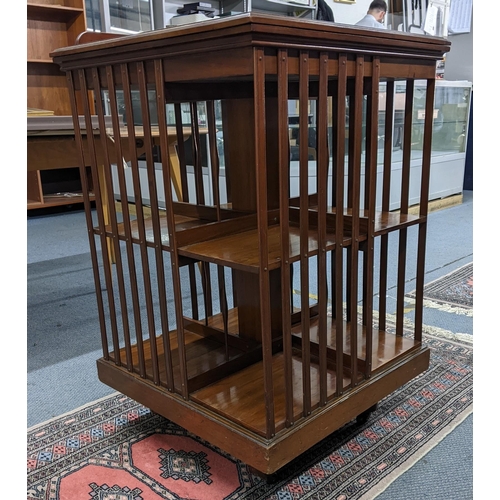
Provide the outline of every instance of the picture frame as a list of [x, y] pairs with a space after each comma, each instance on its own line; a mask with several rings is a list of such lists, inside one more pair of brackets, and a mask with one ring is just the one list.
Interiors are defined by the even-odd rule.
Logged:
[[356, 0], [332, 0], [337, 3], [356, 4]]

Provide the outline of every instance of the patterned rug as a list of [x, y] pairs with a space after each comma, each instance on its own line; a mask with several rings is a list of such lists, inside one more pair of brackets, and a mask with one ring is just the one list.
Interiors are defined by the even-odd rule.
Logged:
[[170, 499], [207, 500], [298, 500], [311, 499], [352, 500], [357, 499], [372, 500], [396, 478], [423, 456], [472, 411], [472, 342], [468, 339], [442, 337], [426, 334], [423, 341], [431, 348], [431, 365], [428, 370], [383, 400], [365, 423], [351, 422], [279, 471], [272, 485], [252, 474], [245, 465], [125, 396], [117, 393], [27, 430], [28, 458], [27, 462], [28, 500], [147, 500]]
[[[439, 304], [462, 307], [460, 308], [472, 309], [473, 305], [473, 263], [469, 263], [454, 271], [425, 285], [424, 288], [424, 300], [430, 301]], [[415, 298], [415, 291], [408, 294], [409, 297]]]

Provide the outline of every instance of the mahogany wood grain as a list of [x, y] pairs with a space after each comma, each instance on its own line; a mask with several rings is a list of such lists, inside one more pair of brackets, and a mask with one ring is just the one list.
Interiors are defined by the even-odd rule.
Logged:
[[[262, 367], [257, 363], [217, 383], [193, 393], [193, 399], [215, 409], [226, 417], [239, 422], [253, 430], [265, 434], [265, 419], [263, 413], [258, 412], [264, 398], [262, 372]], [[388, 363], [393, 363], [421, 345], [413, 340], [375, 330], [372, 344], [378, 347], [373, 354], [372, 366], [374, 373]], [[273, 356], [273, 373], [275, 400], [276, 424], [277, 430], [284, 427], [286, 411], [284, 384], [284, 365], [283, 354]], [[296, 420], [303, 413], [302, 391], [302, 374], [303, 362], [298, 354], [293, 357], [293, 365], [294, 416]], [[312, 392], [311, 403], [313, 407], [318, 407], [320, 399], [319, 365], [311, 362], [310, 371]], [[327, 393], [330, 398], [336, 391], [336, 382], [338, 374], [330, 367], [327, 377]], [[363, 333], [364, 327], [359, 326], [357, 334], [358, 356], [363, 360], [365, 353], [366, 337]], [[328, 335], [327, 342], [328, 346], [336, 346], [335, 326], [330, 320], [327, 329]], [[351, 350], [351, 330], [345, 324], [346, 330], [346, 337], [344, 341], [344, 353], [350, 356]], [[311, 341], [317, 341], [317, 319], [311, 321]], [[344, 374], [341, 378], [345, 390], [351, 382], [349, 375]], [[299, 326], [291, 330], [299, 332]]]
[[[265, 435], [265, 416], [262, 410], [264, 395], [261, 361], [255, 363], [243, 369], [239, 367], [235, 373], [196, 391], [192, 396], [194, 400], [208, 406], [225, 417], [238, 422], [261, 435]], [[187, 330], [185, 335], [188, 376], [190, 380], [226, 362], [224, 345], [216, 340], [200, 336]], [[394, 363], [412, 351], [419, 348], [420, 344], [411, 339], [394, 335], [375, 329], [373, 333], [373, 345], [377, 345], [377, 350], [373, 354], [372, 364], [374, 372], [380, 371], [387, 363]], [[277, 431], [285, 425], [284, 357], [280, 353], [273, 357], [273, 370]], [[299, 419], [303, 410], [302, 395], [302, 372], [303, 362], [299, 353], [292, 356], [292, 374], [294, 397], [294, 419]], [[311, 400], [314, 407], [319, 405], [320, 370], [318, 364], [311, 363], [310, 370], [313, 378]], [[358, 324], [357, 333], [358, 359], [365, 359], [366, 336], [364, 327]], [[327, 345], [334, 353], [337, 340], [335, 322], [329, 319], [327, 326]], [[335, 368], [329, 367], [327, 377], [327, 392], [329, 399], [335, 394], [337, 377]], [[348, 360], [351, 354], [351, 329], [349, 324], [343, 323], [346, 334], [343, 342], [343, 352]], [[151, 345], [149, 338], [144, 344], [146, 363], [146, 378], [152, 378]], [[175, 332], [170, 332], [173, 353], [175, 380], [179, 381], [179, 372], [178, 359], [175, 353], [178, 346]], [[160, 379], [164, 380], [164, 364], [161, 359], [163, 344], [159, 336], [156, 340], [156, 347], [160, 356]], [[311, 342], [318, 343], [318, 318], [311, 319]], [[341, 378], [345, 390], [351, 382], [348, 373], [344, 372]], [[241, 351], [229, 346], [231, 358], [241, 355]], [[134, 367], [138, 364], [136, 346], [132, 349]], [[292, 329], [293, 334], [300, 336], [300, 325]]]
[[57, 115], [67, 115], [71, 114], [70, 100], [65, 76], [57, 65], [53, 63], [50, 53], [56, 49], [74, 44], [78, 34], [86, 30], [85, 17], [85, 8], [83, 0], [76, 0], [62, 3], [55, 0], [36, 1], [27, 2], [27, 52], [28, 68], [27, 91], [27, 107], [51, 110]]
[[296, 457], [352, 419], [352, 405], [358, 412], [363, 412], [385, 396], [386, 390], [393, 391], [427, 368], [429, 361], [429, 349], [416, 352], [403, 362], [398, 364], [383, 377], [374, 376], [368, 381], [364, 382], [348, 397], [341, 398], [332, 406], [328, 406], [313, 413], [309, 420], [310, 425], [294, 425], [287, 431], [281, 431], [274, 440], [269, 441], [240, 427], [212, 412], [204, 406], [193, 401], [185, 402], [174, 394], [170, 395], [167, 404], [162, 390], [148, 381], [106, 362], [102, 359], [97, 361], [98, 374], [101, 381], [117, 390], [125, 389], [130, 398], [143, 401], [146, 406], [185, 428], [199, 429], [198, 434], [229, 453], [266, 474], [272, 474], [288, 463], [292, 455]]
[[[418, 232], [417, 266], [416, 273], [416, 288], [415, 337], [418, 341], [422, 339], [423, 319], [423, 293], [424, 285], [425, 267], [427, 216], [428, 210], [428, 196], [430, 179], [431, 159], [432, 125], [432, 120], [426, 120], [424, 126], [424, 134], [422, 170], [421, 182], [420, 205], [419, 215], [425, 219], [423, 223], [419, 225]], [[427, 81], [425, 112], [427, 117], [434, 112], [434, 99], [436, 82], [433, 78]]]
[[[332, 157], [332, 203], [337, 207], [343, 207], [347, 205], [344, 194], [344, 174], [346, 129], [345, 125], [347, 81], [347, 57], [346, 53], [339, 53], [339, 67], [337, 92], [331, 105], [336, 112], [336, 119], [333, 123], [332, 132], [335, 151]], [[343, 318], [344, 310], [344, 288], [348, 289], [340, 278], [343, 273], [345, 263], [344, 258], [343, 210], [336, 209], [336, 249], [332, 253], [331, 266], [332, 300], [333, 304], [332, 313], [335, 318]], [[337, 357], [336, 362], [339, 367], [342, 363], [342, 350], [344, 331], [339, 327], [336, 347]], [[335, 395], [339, 398], [343, 393], [343, 384], [337, 379]]]
[[[258, 246], [259, 236], [257, 230], [250, 230], [203, 242], [179, 248], [179, 254], [217, 264], [229, 266], [235, 269], [257, 273], [259, 263]], [[268, 234], [269, 242], [269, 250], [267, 264], [270, 270], [280, 268], [280, 234], [278, 225], [269, 226]], [[300, 261], [300, 229], [291, 225], [289, 237], [290, 261]], [[317, 253], [317, 232], [309, 229], [307, 255], [311, 256]], [[330, 232], [327, 236], [327, 249], [332, 249], [335, 244], [334, 236]]]
[[[154, 51], [163, 45], [165, 51], [172, 52], [173, 48], [183, 48], [188, 53], [195, 48], [206, 53], [216, 50], [229, 52], [228, 57], [233, 53], [226, 48], [233, 46], [237, 48], [248, 45], [248, 41], [238, 35], [253, 32], [256, 39], [268, 40], [271, 29], [276, 42], [268, 41], [266, 45], [272, 47], [277, 45], [297, 48], [306, 43], [316, 46], [321, 45], [326, 48], [355, 52], [370, 53], [374, 51], [403, 59], [399, 64], [404, 65], [404, 56], [413, 60], [415, 64], [439, 59], [443, 53], [449, 51], [449, 42], [441, 39], [434, 39], [431, 44], [426, 36], [412, 34], [402, 34], [395, 31], [377, 32], [376, 42], [373, 33], [367, 30], [341, 25], [323, 25], [320, 30], [317, 22], [287, 18], [281, 19], [278, 26], [275, 16], [252, 13], [229, 19], [214, 20], [207, 32], [207, 26], [191, 25], [182, 29], [159, 30], [155, 33], [148, 33], [125, 37], [109, 43], [104, 47], [100, 47], [102, 55], [108, 54], [135, 56], [134, 52], [147, 50]], [[85, 47], [76, 46], [61, 53], [74, 56], [87, 52]], [[234, 61], [230, 59], [227, 65], [218, 65], [230, 69], [234, 69]], [[170, 44], [164, 44], [164, 40], [170, 40]]]
[[368, 215], [367, 239], [365, 243], [363, 281], [363, 323], [366, 329], [366, 364], [364, 372], [365, 379], [371, 377], [373, 340], [372, 331], [373, 326], [374, 292], [375, 226], [376, 186], [376, 179], [378, 148], [378, 131], [380, 75], [380, 61], [378, 57], [373, 57], [371, 67], [372, 65], [371, 91], [368, 97], [367, 116], [365, 182], [365, 202], [363, 206], [367, 207]]
[[[395, 102], [395, 81], [391, 78], [386, 83], [385, 104], [384, 121], [385, 119], [384, 134], [384, 151], [383, 164], [382, 187], [382, 211], [388, 214], [390, 205], [390, 194], [392, 163], [393, 133]], [[387, 301], [387, 285], [388, 263], [388, 233], [383, 233], [380, 239], [380, 258], [379, 289], [379, 328], [384, 330], [386, 325]]]
[[[421, 344], [421, 324], [408, 335], [402, 335], [402, 315], [398, 314], [395, 335], [376, 325], [372, 284], [379, 278], [383, 292], [396, 285], [398, 300], [405, 294], [402, 280], [412, 241], [406, 234], [410, 229], [418, 232], [417, 283], [423, 288], [427, 202], [417, 215], [409, 215], [407, 196], [410, 142], [404, 145], [403, 185], [397, 194], [389, 191], [392, 141], [385, 138], [382, 210], [375, 210], [379, 115], [394, 110], [394, 81], [405, 81], [411, 92], [414, 79], [428, 79], [422, 185], [428, 188], [435, 62], [449, 49], [449, 41], [398, 32], [374, 33], [365, 29], [248, 13], [242, 16], [90, 43], [53, 51], [54, 60], [67, 72], [74, 122], [78, 123], [78, 102], [82, 102], [86, 122], [92, 122], [91, 91], [123, 92], [123, 110], [119, 110], [116, 96], [110, 99], [112, 127], [105, 123], [103, 106], [97, 106], [99, 132], [88, 138], [77, 126], [75, 140], [81, 169], [87, 154], [93, 175], [102, 156], [105, 168], [96, 187], [96, 225], [85, 193], [86, 213], [101, 324], [103, 359], [98, 361], [99, 378], [264, 473], [272, 473], [429, 367], [429, 350]], [[298, 197], [290, 198], [289, 99], [298, 99], [299, 159]], [[207, 110], [207, 138], [211, 183], [203, 185], [201, 147], [201, 102]], [[392, 231], [400, 241], [396, 284], [389, 283], [387, 238]], [[221, 205], [219, 150], [216, 134], [222, 129], [228, 207]], [[111, 181], [125, 209], [119, 216], [114, 207], [105, 215], [105, 196], [112, 196]], [[314, 159], [309, 161], [309, 107], [316, 108]], [[127, 160], [133, 182], [127, 187], [122, 169], [111, 179], [111, 164]], [[150, 201], [146, 208], [139, 173], [139, 155], [144, 160]], [[114, 265], [97, 259], [97, 244], [104, 253], [110, 248], [121, 254]], [[387, 79], [390, 94], [380, 110], [379, 87]], [[381, 275], [374, 264], [375, 242], [381, 238]], [[188, 192], [188, 161], [193, 165], [195, 199]], [[410, 127], [413, 101], [411, 94], [402, 107]], [[192, 162], [184, 147], [185, 127], [192, 137]], [[167, 125], [166, 107], [173, 104], [176, 125]], [[395, 196], [402, 203], [399, 212], [390, 212], [389, 202]], [[133, 191], [135, 210], [128, 209], [128, 187]], [[139, 122], [118, 123], [121, 112]], [[222, 114], [216, 117], [214, 101], [220, 99]], [[156, 183], [156, 169], [162, 170], [163, 183]], [[411, 129], [405, 128], [405, 141], [411, 138]], [[214, 201], [206, 207], [208, 191]], [[328, 133], [332, 135], [331, 163]], [[102, 143], [106, 135], [116, 142]], [[86, 138], [88, 151], [80, 151]], [[184, 117], [181, 106], [191, 109]], [[386, 316], [386, 303], [379, 312]]]
[[[126, 288], [124, 276], [124, 266], [120, 249], [120, 241], [115, 237], [110, 241], [109, 256], [116, 265], [117, 269], [116, 275], [118, 288], [120, 315], [125, 343], [125, 362], [129, 370], [132, 370], [131, 357], [131, 338], [128, 313], [127, 308]], [[99, 169], [99, 176], [98, 183], [103, 194], [103, 200], [108, 209], [104, 211], [105, 223], [111, 223], [112, 231], [113, 236], [117, 234], [117, 217], [115, 204], [109, 202], [114, 198], [111, 168], [109, 167], [111, 163], [111, 159], [114, 148], [108, 148], [108, 137], [104, 135], [100, 135], [96, 142], [101, 142], [105, 159], [105, 166]], [[102, 100], [98, 99], [96, 105], [100, 128], [105, 130], [104, 112]], [[94, 86], [98, 95], [100, 87], [99, 76], [96, 70], [93, 70]], [[94, 136], [90, 133], [91, 149], [92, 151], [96, 145], [92, 143]], [[115, 123], [117, 117], [115, 114]]]
[[317, 267], [318, 283], [318, 300], [319, 320], [318, 329], [319, 341], [318, 351], [320, 375], [320, 390], [319, 405], [323, 406], [327, 401], [327, 355], [326, 328], [328, 295], [327, 270], [327, 260], [326, 237], [327, 232], [328, 180], [328, 168], [329, 158], [327, 134], [328, 118], [328, 53], [320, 53], [318, 109], [317, 130], [322, 131], [319, 135], [317, 144], [318, 152], [317, 157], [318, 161], [317, 180], [318, 204], [318, 263]]
[[40, 171], [32, 171], [27, 173], [27, 196], [28, 204], [41, 204], [43, 201], [43, 194], [41, 186], [40, 175]]

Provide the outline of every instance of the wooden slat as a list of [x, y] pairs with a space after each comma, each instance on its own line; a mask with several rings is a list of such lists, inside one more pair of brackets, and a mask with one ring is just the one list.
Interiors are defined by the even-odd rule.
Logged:
[[[170, 343], [169, 324], [169, 320], [167, 310], [167, 302], [166, 291], [171, 285], [167, 285], [164, 273], [163, 251], [161, 243], [156, 247], [157, 261], [161, 268], [156, 270], [162, 276], [158, 276], [161, 318], [162, 316], [162, 335], [166, 376], [166, 383], [167, 387], [170, 391], [174, 391], [173, 362]], [[163, 78], [163, 70], [161, 61], [155, 61], [155, 84], [158, 106], [157, 105], [158, 121], [159, 127], [162, 132], [162, 141], [160, 145], [162, 164], [162, 172], [166, 171], [170, 172], [170, 160], [168, 156], [164, 156], [163, 151], [169, 147], [165, 140], [165, 135], [167, 124], [166, 108], [165, 89], [165, 84]], [[162, 184], [165, 191], [171, 187], [170, 178]], [[152, 207], [153, 215], [154, 219], [159, 219], [160, 215], [157, 209]], [[167, 232], [169, 235], [173, 232], [171, 226], [168, 225]], [[161, 230], [156, 229], [156, 233], [162, 238], [163, 234]], [[171, 194], [168, 199], [171, 201]], [[167, 198], [165, 193], [165, 199]]]
[[366, 245], [366, 253], [365, 257], [366, 265], [366, 272], [364, 278], [364, 284], [365, 288], [363, 292], [364, 299], [363, 303], [364, 311], [364, 318], [363, 322], [366, 328], [366, 358], [364, 375], [367, 379], [371, 376], [373, 313], [374, 254], [375, 218], [377, 168], [378, 138], [379, 97], [380, 79], [380, 63], [379, 58], [374, 57], [372, 62], [371, 94], [369, 97], [369, 103], [367, 117], [369, 124], [366, 138], [367, 164], [367, 170], [365, 190], [365, 198], [366, 202], [365, 207], [368, 211], [368, 227]]
[[224, 268], [223, 266], [217, 266], [218, 286], [219, 292], [219, 296], [220, 308], [223, 319], [223, 324], [225, 341], [226, 355], [227, 360], [229, 355], [228, 351], [229, 343], [228, 318], [228, 307], [226, 287]]
[[266, 151], [266, 133], [262, 126], [266, 121], [266, 110], [264, 49], [254, 49], [253, 57], [254, 71], [254, 104], [255, 112], [254, 119], [256, 191], [258, 225], [259, 247], [259, 279], [260, 317], [263, 359], [263, 381], [265, 398], [266, 436], [270, 440], [275, 434], [275, 419], [273, 383], [272, 352], [270, 298], [270, 282], [268, 264], [268, 229], [267, 206], [267, 174]]
[[[392, 159], [393, 139], [394, 113], [394, 99], [395, 83], [393, 79], [386, 81], [385, 116], [384, 141], [384, 152], [382, 184], [382, 212], [389, 212], [390, 206]], [[380, 261], [379, 284], [379, 328], [384, 330], [386, 325], [387, 303], [387, 283], [388, 261], [388, 234], [382, 234], [380, 240]]]
[[328, 53], [322, 52], [319, 58], [319, 93], [317, 103], [317, 182], [318, 204], [318, 258], [317, 273], [318, 277], [319, 337], [319, 349], [320, 407], [327, 403], [327, 363], [326, 332], [328, 297], [327, 274], [327, 220], [326, 216], [328, 203], [327, 197], [328, 171], [328, 163], [329, 159], [327, 138], [328, 78]]
[[[177, 102], [175, 105], [175, 110], [177, 134], [177, 144], [178, 158], [182, 158], [182, 161], [179, 161], [181, 184], [181, 193], [178, 193], [178, 197], [184, 202], [188, 202], [188, 188], [185, 158], [182, 121], [180, 106]], [[199, 315], [196, 278], [196, 269], [194, 263], [190, 262], [188, 265], [189, 280], [190, 286], [190, 295], [192, 314], [194, 319], [199, 319]], [[181, 229], [178, 223], [179, 217], [175, 217], [175, 229], [177, 230]], [[193, 206], [186, 204], [177, 203], [177, 206], [191, 207]], [[217, 209], [216, 216], [218, 220], [220, 217], [220, 209]], [[176, 204], [172, 202], [172, 207], [176, 207]], [[179, 143], [179, 137], [183, 138]]]
[[[146, 70], [143, 62], [137, 62], [136, 67], [139, 89], [141, 108], [141, 113], [144, 135], [143, 139], [144, 143], [146, 159], [146, 167], [148, 179], [151, 211], [151, 219], [153, 224], [153, 228], [155, 265], [157, 278], [160, 309], [161, 328], [163, 333], [168, 332], [168, 320], [166, 317], [166, 293], [164, 273], [163, 254], [161, 246], [161, 229], [159, 221], [158, 200], [156, 177], [153, 155], [153, 144], [149, 106], [148, 89], [146, 79]], [[160, 384], [160, 378], [158, 366], [158, 356], [156, 350], [156, 342], [152, 342], [153, 382], [158, 385]], [[157, 332], [150, 332], [155, 338]]]
[[[73, 72], [67, 72], [66, 77], [69, 91], [73, 122], [75, 133], [75, 141], [77, 145], [79, 168], [82, 185], [84, 208], [85, 206], [85, 214], [91, 259], [93, 271], [94, 284], [96, 293], [98, 314], [100, 329], [103, 358], [107, 361], [110, 359], [105, 316], [104, 305], [97, 253], [97, 249], [93, 231], [93, 225], [92, 212], [89, 195], [90, 189], [86, 173], [86, 165], [83, 150], [83, 141], [78, 114], [77, 104], [78, 100], [75, 88], [75, 80], [79, 79], [77, 70]], [[86, 94], [86, 98], [89, 99], [89, 94]]]
[[425, 272], [426, 232], [427, 226], [428, 198], [430, 177], [431, 161], [431, 149], [433, 121], [430, 117], [433, 116], [434, 109], [435, 79], [429, 79], [427, 82], [425, 114], [426, 119], [424, 125], [423, 153], [421, 183], [420, 204], [420, 217], [424, 218], [419, 226], [418, 237], [417, 260], [416, 283], [415, 326], [415, 340], [422, 341], [423, 316], [423, 295]]
[[[110, 260], [107, 258], [108, 254], [108, 242], [103, 230], [100, 233], [100, 241], [103, 254], [103, 269], [106, 286], [108, 301], [109, 320], [111, 325], [111, 336], [113, 344], [113, 349], [116, 354], [114, 361], [117, 366], [122, 365], [119, 352], [119, 341], [115, 298]], [[105, 223], [103, 201], [105, 195], [100, 182], [94, 182], [94, 190], [98, 224], [101, 229], [105, 228]], [[99, 175], [94, 134], [87, 135], [88, 141], [90, 164], [93, 179], [99, 179]], [[83, 99], [83, 107], [87, 131], [91, 129], [91, 111], [88, 99]], [[82, 95], [87, 95], [86, 79], [84, 70], [79, 70], [78, 72], [81, 91]]]
[[197, 102], [190, 102], [190, 108], [192, 139], [193, 166], [194, 170], [195, 190], [198, 205], [204, 205], [205, 203], [204, 187], [202, 171], [202, 160], [199, 127]]
[[[125, 242], [128, 264], [128, 268], [134, 320], [135, 335], [137, 339], [142, 339], [142, 327], [140, 302], [137, 281], [137, 274], [133, 244], [132, 239], [132, 230], [130, 222], [131, 217], [128, 200], [126, 195], [127, 191], [122, 159], [124, 155], [121, 137], [121, 128], [119, 120], [120, 116], [116, 97], [114, 77], [112, 69], [106, 72], [107, 86], [110, 90], [108, 94], [112, 122], [113, 134], [116, 151], [118, 184], [121, 201], [121, 211], [123, 215], [123, 222], [116, 225], [115, 234], [118, 239], [120, 235], [120, 227], [122, 227], [125, 234]], [[126, 350], [128, 367], [133, 369], [130, 350]], [[140, 373], [144, 376], [144, 360], [142, 356], [142, 367], [139, 368]], [[119, 248], [114, 253], [119, 254]]]
[[[400, 203], [401, 207], [400, 210], [402, 214], [407, 214], [409, 206], [409, 192], [410, 176], [413, 115], [414, 83], [414, 79], [408, 79], [406, 83], [403, 148], [401, 194]], [[404, 315], [404, 310], [405, 304], [404, 300], [405, 292], [407, 249], [408, 233], [407, 228], [402, 228], [399, 232], [398, 255], [397, 293], [396, 302], [396, 324], [398, 335], [403, 335]]]
[[208, 140], [210, 160], [210, 164], [212, 181], [212, 194], [216, 211], [217, 221], [221, 221], [220, 204], [220, 185], [219, 181], [220, 169], [220, 163], [217, 148], [217, 139], [216, 132], [217, 134], [215, 114], [215, 105], [214, 101], [207, 101], [206, 104], [207, 110]]
[[279, 132], [278, 139], [279, 180], [280, 190], [279, 194], [280, 206], [280, 244], [281, 248], [280, 259], [282, 263], [281, 272], [282, 329], [283, 341], [285, 412], [285, 424], [288, 428], [294, 423], [293, 406], [292, 346], [291, 339], [291, 297], [289, 292], [291, 288], [291, 268], [289, 250], [289, 224], [288, 220], [289, 206], [289, 187], [290, 181], [289, 162], [290, 154], [288, 130], [288, 52], [280, 49], [277, 54], [278, 60], [278, 128]]
[[[346, 102], [347, 72], [347, 58], [346, 54], [339, 54], [339, 69], [337, 95], [335, 97], [336, 120], [335, 121], [335, 163], [332, 177], [335, 177], [335, 185], [336, 225], [337, 229], [335, 238], [336, 246], [334, 263], [332, 261], [332, 285], [335, 289], [335, 298], [333, 307], [335, 316], [339, 321], [343, 316], [343, 298], [344, 294], [343, 285], [343, 279], [337, 279], [337, 276], [343, 276], [344, 261], [343, 256], [344, 251], [343, 232], [343, 222], [342, 217], [344, 209], [344, 176], [345, 154], [345, 132]], [[344, 330], [340, 329], [337, 335], [337, 366], [341, 366], [342, 360], [341, 354], [343, 341]], [[343, 385], [338, 378], [335, 393], [337, 397], [341, 396], [343, 392]]]
[[[144, 300], [146, 307], [147, 328], [150, 337], [155, 337], [155, 321], [153, 307], [151, 287], [149, 259], [146, 245], [139, 245], [141, 268], [140, 273], [142, 276], [144, 291]], [[130, 156], [132, 179], [136, 217], [135, 223], [138, 229], [139, 241], [146, 241], [146, 230], [144, 220], [144, 209], [140, 184], [138, 159], [136, 154], [131, 154]], [[123, 88], [125, 111], [126, 116], [133, 117], [133, 108], [131, 94], [130, 74], [133, 70], [134, 66], [124, 64], [120, 66], [120, 71]], [[142, 327], [137, 333], [138, 350], [139, 358], [138, 358], [140, 373], [142, 377], [146, 377], [145, 366], [145, 361], [143, 345], [143, 332]], [[131, 119], [127, 121], [127, 131], [129, 151], [134, 152], [136, 147], [136, 137], [134, 121]]]
[[212, 301], [211, 278], [211, 274], [210, 267], [208, 262], [201, 262], [201, 268], [202, 288], [204, 305], [205, 315], [205, 321], [208, 321], [208, 317], [213, 315]]
[[177, 152], [180, 166], [181, 188], [182, 191], [180, 199], [178, 195], [178, 201], [188, 202], [189, 200], [187, 173], [186, 163], [185, 144], [184, 138], [181, 105], [180, 103], [175, 103], [174, 106], [175, 122], [177, 134]]
[[309, 334], [309, 315], [305, 313], [309, 308], [309, 261], [308, 257], [309, 235], [308, 198], [308, 142], [309, 80], [309, 53], [302, 50], [299, 54], [299, 134], [300, 138], [299, 153], [299, 162], [300, 230], [300, 279], [301, 309], [302, 313], [301, 318], [302, 330], [304, 337], [302, 356], [303, 404], [303, 415], [308, 416], [311, 411], [311, 389], [310, 366], [310, 355], [308, 338]]
[[[118, 284], [119, 301], [121, 313], [122, 329], [125, 344], [126, 360], [126, 365], [130, 372], [133, 368], [131, 362], [131, 339], [129, 322], [128, 317], [128, 306], [126, 296], [126, 287], [124, 277], [124, 267], [120, 247], [120, 242], [117, 236], [117, 217], [115, 203], [108, 203], [107, 212], [110, 218], [112, 232], [111, 245], [113, 245], [113, 250], [112, 254], [116, 268], [116, 277]], [[107, 200], [114, 200], [114, 194], [111, 170], [111, 164], [121, 165], [122, 154], [119, 139], [115, 144], [115, 158], [111, 158], [111, 153], [108, 149], [108, 137], [104, 134], [100, 134], [100, 138], [105, 160], [105, 164], [99, 167], [103, 171], [103, 175], [99, 180], [103, 179], [105, 185], [101, 187], [107, 191]], [[95, 105], [98, 117], [100, 130], [105, 130], [106, 127], [105, 122], [103, 104], [101, 99], [97, 99]], [[92, 71], [95, 91], [98, 96], [102, 94], [98, 71], [94, 67]], [[112, 71], [109, 66], [106, 69], [109, 83]], [[113, 79], [111, 77], [111, 89], [114, 91]], [[117, 115], [115, 113], [114, 117], [116, 122]]]
[[[349, 172], [349, 177], [353, 179], [350, 183], [350, 203], [352, 210], [352, 242], [349, 254], [349, 267], [347, 277], [350, 288], [347, 301], [350, 307], [348, 314], [348, 318], [351, 324], [357, 324], [358, 318], [358, 314], [357, 310], [359, 273], [358, 269], [359, 251], [359, 213], [361, 194], [361, 153], [363, 110], [363, 94], [364, 60], [363, 56], [356, 57], [356, 70], [354, 103], [352, 116], [355, 121], [349, 129], [353, 131], [352, 143], [349, 153], [352, 157], [350, 161], [351, 168]], [[351, 347], [352, 364], [351, 369], [351, 383], [353, 388], [357, 383], [357, 371], [356, 354], [357, 350], [356, 339], [357, 338], [353, 337]]]
[[[168, 157], [167, 153], [169, 149], [166, 119], [159, 120], [160, 136], [160, 147], [162, 159], [162, 165], [166, 210], [168, 225], [168, 232], [170, 247], [170, 261], [171, 265], [175, 310], [176, 329], [178, 341], [178, 352], [179, 374], [181, 385], [181, 394], [185, 400], [189, 399], [189, 394], [186, 353], [183, 323], [182, 291], [181, 287], [179, 259], [177, 251], [177, 246], [173, 205], [172, 188], [172, 178], [169, 164], [165, 165]], [[155, 62], [155, 74], [157, 85], [157, 90], [163, 103], [165, 98], [165, 91], [163, 78], [164, 72], [163, 63], [160, 59]], [[173, 359], [171, 355], [169, 358], [173, 364]], [[163, 336], [168, 335], [164, 331]]]

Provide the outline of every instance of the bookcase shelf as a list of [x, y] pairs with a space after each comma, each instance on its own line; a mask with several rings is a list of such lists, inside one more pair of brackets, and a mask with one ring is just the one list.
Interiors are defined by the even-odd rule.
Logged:
[[[84, 0], [46, 0], [27, 2], [27, 107], [42, 110], [55, 115], [71, 115], [70, 99], [65, 76], [51, 58], [49, 54], [56, 49], [74, 44], [78, 35], [86, 29]], [[84, 202], [81, 193], [75, 192], [69, 192], [64, 195], [47, 194], [47, 188], [44, 184], [44, 175], [38, 171], [28, 172], [27, 185], [28, 198], [27, 205], [28, 210], [79, 203]], [[75, 163], [57, 173], [62, 187], [79, 174], [75, 158]]]
[[70, 22], [82, 16], [84, 11], [83, 7], [79, 8], [69, 7], [58, 5], [27, 3], [27, 13], [28, 19], [34, 20], [54, 22], [54, 21], [61, 22]]

